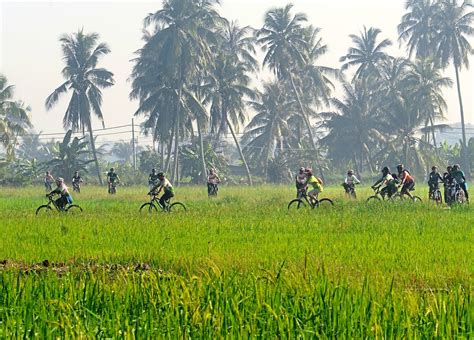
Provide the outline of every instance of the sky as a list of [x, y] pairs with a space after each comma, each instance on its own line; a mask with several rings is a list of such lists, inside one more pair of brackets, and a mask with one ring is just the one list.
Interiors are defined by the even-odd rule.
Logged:
[[[15, 87], [15, 98], [21, 99], [32, 108], [32, 121], [36, 130], [45, 133], [63, 132], [62, 118], [68, 103], [69, 96], [65, 96], [54, 109], [46, 112], [44, 101], [49, 94], [64, 81], [59, 71], [64, 67], [58, 38], [63, 34], [76, 32], [82, 28], [87, 32], [98, 32], [101, 40], [109, 45], [112, 52], [101, 60], [99, 65], [113, 71], [116, 85], [103, 91], [103, 110], [106, 127], [130, 124], [138, 102], [129, 100], [130, 86], [129, 76], [133, 65], [134, 52], [144, 44], [141, 40], [143, 19], [148, 13], [158, 11], [162, 1], [73, 1], [16, 1], [0, 0], [0, 70]], [[241, 26], [249, 25], [255, 28], [262, 27], [265, 12], [271, 8], [285, 5], [290, 2], [294, 5], [294, 12], [305, 12], [311, 24], [322, 29], [321, 35], [330, 50], [321, 60], [322, 64], [333, 67], [340, 67], [339, 58], [346, 53], [351, 41], [348, 34], [358, 34], [364, 26], [381, 28], [380, 38], [390, 38], [394, 44], [386, 51], [395, 56], [406, 56], [405, 47], [398, 44], [397, 27], [404, 12], [404, 0], [221, 0], [220, 14], [230, 20], [237, 20]], [[462, 70], [461, 77], [466, 121], [474, 124], [474, 70]], [[445, 91], [449, 107], [447, 114], [448, 123], [460, 121], [456, 87]], [[111, 141], [131, 138], [127, 128], [110, 131], [117, 134], [101, 138]], [[454, 71], [450, 67], [445, 74], [454, 80]], [[264, 80], [270, 76], [270, 72], [264, 72], [259, 80]], [[100, 122], [94, 121], [93, 128], [101, 129]], [[474, 68], [474, 57], [470, 56], [471, 63]]]

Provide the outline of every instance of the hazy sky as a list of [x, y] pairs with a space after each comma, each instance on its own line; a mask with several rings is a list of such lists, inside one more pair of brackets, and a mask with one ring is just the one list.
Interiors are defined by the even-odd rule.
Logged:
[[[103, 109], [106, 126], [129, 124], [138, 103], [129, 101], [130, 84], [127, 80], [131, 72], [133, 52], [142, 46], [141, 35], [143, 17], [159, 9], [162, 1], [143, 1], [139, 2], [111, 1], [94, 2], [90, 1], [67, 2], [63, 1], [0, 1], [0, 72], [6, 75], [10, 83], [16, 86], [16, 98], [20, 98], [32, 107], [33, 122], [36, 130], [46, 133], [62, 131], [62, 117], [68, 102], [68, 95], [52, 110], [47, 113], [44, 107], [44, 100], [63, 80], [60, 72], [63, 67], [59, 41], [60, 34], [76, 32], [81, 27], [87, 32], [99, 32], [101, 41], [108, 42], [112, 52], [100, 61], [100, 66], [106, 67], [115, 74], [116, 85], [110, 89], [104, 90], [104, 100]], [[329, 53], [321, 61], [326, 65], [339, 68], [338, 58], [346, 53], [351, 41], [348, 35], [353, 33], [358, 34], [365, 25], [382, 29], [381, 38], [390, 38], [395, 44], [387, 51], [396, 56], [405, 55], [405, 47], [399, 47], [396, 28], [404, 11], [404, 0], [293, 0], [294, 11], [307, 13], [310, 23], [322, 29], [321, 35], [329, 47]], [[264, 14], [269, 8], [288, 4], [289, 0], [223, 0], [219, 11], [224, 17], [238, 21], [240, 25], [250, 25], [257, 28], [262, 26]], [[474, 70], [462, 71], [462, 81], [466, 120], [474, 124]], [[456, 88], [445, 91], [449, 106], [447, 118], [451, 122], [459, 121], [459, 113]], [[129, 135], [112, 135], [108, 140], [127, 139]], [[446, 74], [454, 79], [454, 73], [450, 68]], [[100, 124], [95, 121], [94, 128], [100, 128]], [[470, 58], [474, 68], [474, 58]]]

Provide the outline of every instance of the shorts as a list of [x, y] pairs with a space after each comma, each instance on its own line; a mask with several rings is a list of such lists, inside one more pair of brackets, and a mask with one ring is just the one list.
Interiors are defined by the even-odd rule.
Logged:
[[308, 192], [309, 197], [310, 196], [316, 196], [322, 191], [319, 189], [314, 189]]
[[408, 191], [413, 191], [415, 186], [415, 182], [408, 182], [408, 183], [406, 182], [403, 186], [401, 190], [401, 193], [404, 194], [410, 192]]

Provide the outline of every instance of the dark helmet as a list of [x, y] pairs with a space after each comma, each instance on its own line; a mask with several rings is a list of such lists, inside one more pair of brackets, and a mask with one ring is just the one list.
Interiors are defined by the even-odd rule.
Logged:
[[389, 174], [391, 173], [389, 168], [386, 166], [382, 169], [382, 174], [385, 175]]

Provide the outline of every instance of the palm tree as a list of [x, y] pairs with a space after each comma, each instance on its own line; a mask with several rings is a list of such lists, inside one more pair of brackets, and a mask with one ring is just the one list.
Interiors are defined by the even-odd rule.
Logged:
[[468, 38], [474, 35], [474, 26], [472, 25], [474, 18], [474, 11], [470, 10], [473, 6], [470, 0], [466, 0], [459, 4], [457, 0], [441, 0], [441, 7], [442, 15], [439, 16], [439, 31], [436, 36], [437, 46], [437, 55], [443, 67], [447, 67], [452, 61], [455, 71], [457, 88], [460, 111], [462, 130], [463, 158], [465, 166], [469, 165], [465, 150], [467, 150], [467, 144], [465, 128], [464, 112], [459, 75], [460, 70], [464, 67], [469, 68], [469, 56], [474, 54], [474, 50], [469, 42]]
[[356, 80], [353, 85], [346, 83], [343, 85], [344, 89], [344, 100], [332, 99], [331, 104], [337, 111], [320, 113], [323, 118], [322, 127], [328, 130], [328, 134], [321, 141], [322, 144], [327, 146], [329, 150], [329, 154], [335, 160], [345, 160], [354, 164], [358, 173], [362, 173], [365, 162], [372, 172], [372, 154], [375, 146], [385, 141], [386, 121], [380, 117], [379, 105], [378, 100], [381, 96], [369, 93], [368, 89], [362, 84], [362, 81]]
[[66, 66], [62, 71], [63, 77], [67, 80], [62, 84], [49, 95], [45, 103], [46, 109], [49, 110], [56, 105], [60, 97], [69, 91], [73, 92], [63, 119], [63, 124], [65, 129], [71, 129], [75, 131], [82, 130], [83, 134], [86, 129], [89, 133], [90, 143], [100, 185], [103, 185], [95, 145], [92, 126], [92, 111], [101, 122], [103, 127], [105, 127], [103, 115], [101, 107], [102, 103], [102, 94], [101, 89], [109, 88], [114, 85], [113, 73], [103, 68], [97, 68], [99, 58], [111, 52], [106, 43], [98, 43], [99, 36], [97, 33], [85, 34], [82, 29], [72, 35], [63, 35], [60, 40]]
[[288, 122], [289, 119], [294, 112], [295, 102], [289, 99], [285, 92], [283, 87], [276, 82], [265, 84], [263, 92], [258, 94], [258, 100], [250, 102], [251, 108], [257, 113], [247, 126], [246, 131], [242, 139], [244, 144], [244, 152], [260, 162], [263, 166], [263, 173], [266, 179], [268, 176], [268, 166], [270, 161], [275, 153], [291, 146], [291, 142], [292, 134]]
[[373, 77], [377, 77], [379, 74], [379, 67], [382, 61], [383, 61], [388, 57], [384, 50], [393, 43], [388, 39], [385, 39], [380, 42], [377, 42], [377, 38], [381, 31], [380, 29], [374, 28], [372, 27], [368, 29], [364, 25], [364, 29], [359, 36], [353, 34], [349, 35], [355, 46], [350, 48], [349, 49], [346, 55], [340, 58], [340, 62], [344, 62], [340, 70], [344, 71], [352, 67], [357, 67], [353, 79], [366, 79]]
[[145, 26], [154, 25], [154, 31], [145, 39], [145, 45], [140, 51], [131, 77], [134, 78], [131, 98], [140, 99], [140, 106], [136, 113], [148, 115], [147, 127], [156, 128], [159, 122], [164, 122], [168, 132], [162, 140], [168, 140], [170, 156], [172, 139], [174, 138], [174, 165], [172, 175], [172, 179], [178, 178], [178, 149], [180, 137], [188, 131], [192, 131], [192, 120], [197, 119], [199, 125], [206, 118], [207, 112], [192, 90], [192, 82], [211, 61], [211, 53], [208, 42], [214, 35], [213, 29], [220, 18], [213, 7], [216, 1], [212, 0], [164, 0], [162, 9], [150, 15], [145, 18]]
[[30, 108], [25, 106], [23, 102], [12, 100], [15, 86], [7, 84], [7, 79], [4, 75], [0, 74], [0, 142], [6, 150], [7, 159], [12, 160], [14, 157], [15, 149], [17, 142], [19, 136], [27, 135], [28, 129], [32, 127], [29, 114], [30, 112]]
[[407, 47], [410, 58], [413, 54], [417, 58], [425, 59], [434, 55], [435, 55], [436, 43], [435, 43], [437, 28], [437, 18], [441, 15], [440, 10], [439, 2], [431, 0], [408, 0], [405, 5], [405, 7], [408, 12], [402, 17], [401, 22], [398, 26], [399, 40], [407, 43]]

